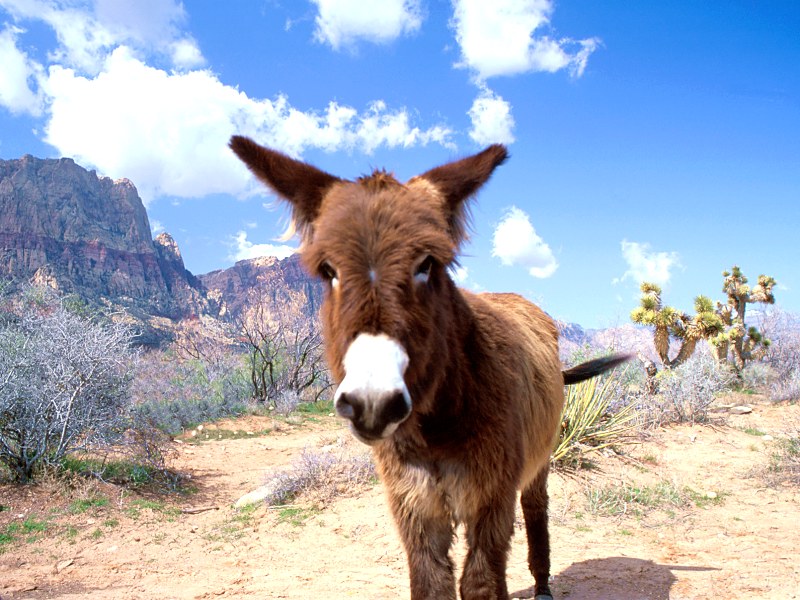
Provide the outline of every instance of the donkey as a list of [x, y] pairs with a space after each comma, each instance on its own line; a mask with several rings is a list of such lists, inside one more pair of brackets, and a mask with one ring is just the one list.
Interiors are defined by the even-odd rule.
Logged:
[[559, 426], [564, 397], [563, 386], [595, 376], [628, 358], [619, 356], [589, 362], [562, 373], [558, 352], [558, 331], [552, 319], [539, 308], [516, 294], [476, 294], [457, 288], [448, 273], [468, 233], [468, 201], [507, 157], [505, 146], [492, 145], [476, 155], [431, 169], [403, 184], [383, 170], [350, 182], [239, 136], [233, 136], [229, 146], [258, 178], [291, 206], [293, 225], [301, 236], [301, 257], [306, 268], [323, 280], [327, 290], [321, 310], [326, 358], [338, 385], [334, 395], [335, 411], [348, 422], [355, 437], [370, 446], [409, 562], [411, 600], [456, 599], [455, 569], [449, 554], [456, 524], [464, 524], [468, 549], [460, 581], [461, 599], [507, 599], [506, 562], [513, 532], [516, 494], [520, 490], [529, 548], [529, 569], [534, 577], [536, 599], [551, 598], [546, 482], [550, 455]]

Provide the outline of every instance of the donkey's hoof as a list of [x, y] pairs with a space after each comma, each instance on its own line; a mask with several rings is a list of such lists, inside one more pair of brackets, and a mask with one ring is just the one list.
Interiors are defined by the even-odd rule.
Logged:
[[535, 600], [554, 600], [552, 595], [550, 594], [537, 594], [534, 599]]

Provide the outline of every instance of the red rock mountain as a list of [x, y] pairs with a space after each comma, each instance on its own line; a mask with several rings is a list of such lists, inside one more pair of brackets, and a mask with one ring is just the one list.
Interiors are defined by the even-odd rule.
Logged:
[[[0, 278], [43, 283], [67, 293], [74, 293], [93, 304], [123, 306], [152, 335], [148, 343], [157, 343], [170, 338], [170, 322], [203, 315], [227, 320], [236, 318], [252, 301], [265, 302], [269, 312], [279, 318], [316, 318], [323, 297], [322, 285], [303, 270], [297, 254], [283, 260], [267, 257], [239, 261], [232, 267], [196, 277], [185, 268], [178, 246], [169, 234], [163, 233], [153, 239], [146, 211], [133, 183], [126, 179], [112, 180], [80, 167], [70, 159], [40, 159], [27, 155], [17, 160], [0, 160]], [[588, 332], [573, 324], [561, 323], [562, 337], [576, 345], [588, 341]]]
[[216, 303], [221, 317], [230, 318], [238, 316], [247, 305], [254, 301], [262, 301], [270, 305], [273, 314], [289, 317], [316, 318], [323, 296], [323, 288], [321, 282], [309, 276], [300, 263], [299, 255], [295, 254], [283, 260], [273, 257], [262, 257], [239, 261], [231, 268], [214, 271], [198, 277], [206, 289], [209, 300]]
[[132, 182], [126, 179], [114, 181], [78, 166], [70, 159], [40, 159], [27, 155], [17, 160], [0, 160], [0, 276], [49, 284], [65, 293], [75, 293], [91, 301], [115, 304], [144, 311], [151, 315], [176, 319], [206, 312], [208, 307], [200, 281], [186, 270], [176, 243], [167, 233], [153, 240], [146, 211]]

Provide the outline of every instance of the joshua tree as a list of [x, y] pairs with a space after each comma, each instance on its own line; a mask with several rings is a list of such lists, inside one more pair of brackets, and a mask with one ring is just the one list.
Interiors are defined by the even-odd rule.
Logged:
[[[665, 368], [672, 368], [682, 363], [692, 355], [699, 340], [715, 336], [723, 331], [723, 322], [715, 312], [712, 302], [708, 297], [700, 296], [695, 297], [694, 305], [696, 314], [692, 317], [670, 306], [663, 306], [661, 298], [661, 288], [654, 283], [642, 282], [641, 287], [642, 294], [640, 306], [632, 311], [631, 316], [633, 322], [654, 327], [654, 343], [656, 351]], [[675, 358], [669, 358], [670, 337], [681, 339], [681, 345]]]
[[720, 360], [727, 360], [730, 352], [733, 365], [737, 371], [741, 371], [748, 360], [757, 359], [764, 355], [771, 342], [754, 327], [746, 328], [745, 321], [746, 304], [753, 303], [774, 304], [775, 300], [772, 292], [775, 282], [774, 278], [764, 275], [759, 275], [757, 284], [752, 288], [747, 285], [748, 279], [742, 273], [738, 266], [734, 265], [730, 271], [723, 271], [724, 282], [723, 289], [727, 296], [727, 304], [717, 303], [716, 312], [725, 327], [711, 339]]

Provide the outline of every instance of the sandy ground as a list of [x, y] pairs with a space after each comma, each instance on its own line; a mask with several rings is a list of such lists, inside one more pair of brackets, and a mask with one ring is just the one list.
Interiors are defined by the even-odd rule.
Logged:
[[[301, 501], [290, 507], [236, 511], [232, 505], [238, 498], [262, 485], [270, 473], [288, 468], [304, 448], [320, 449], [349, 439], [339, 420], [324, 417], [313, 423], [283, 424], [270, 434], [242, 439], [176, 443], [176, 466], [191, 474], [195, 492], [181, 498], [145, 497], [110, 486], [90, 486], [69, 491], [55, 483], [21, 488], [0, 485], [0, 535], [10, 523], [47, 522], [46, 530], [18, 533], [13, 541], [0, 546], [0, 596], [1, 600], [53, 598], [142, 599], [265, 598], [408, 598], [406, 562], [378, 483], [321, 505]], [[593, 469], [570, 475], [556, 474], [550, 478], [553, 588], [557, 598], [603, 600], [746, 598], [800, 599], [800, 488], [767, 480], [764, 473], [779, 440], [800, 427], [800, 406], [754, 403], [751, 415], [724, 415], [712, 426], [677, 426], [659, 430], [640, 444], [624, 448], [624, 455], [597, 456]], [[619, 514], [598, 508], [589, 498], [627, 487], [677, 490], [683, 501], [628, 502]], [[533, 581], [526, 568], [526, 547], [519, 517], [507, 575], [513, 598], [531, 598]], [[250, 418], [216, 425], [221, 428], [258, 430], [275, 424], [270, 418]], [[109, 503], [75, 513], [75, 499], [108, 497]], [[453, 550], [457, 561], [464, 555], [462, 534]]]

